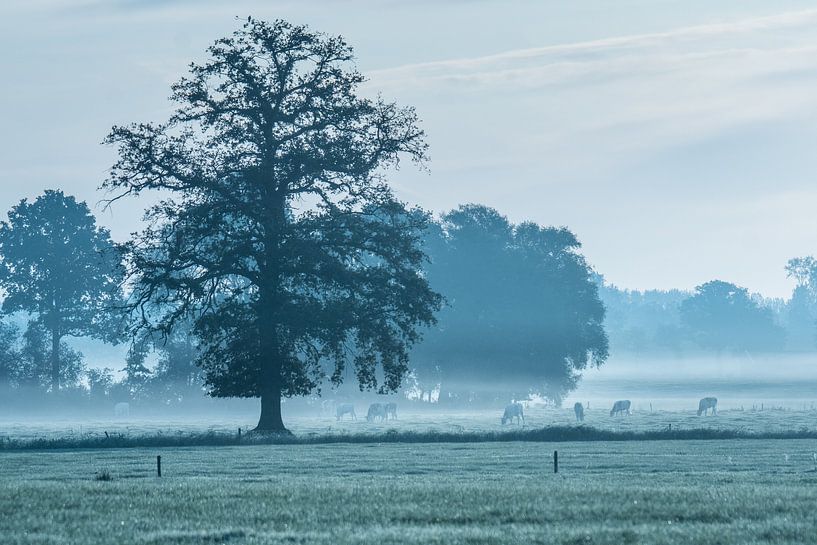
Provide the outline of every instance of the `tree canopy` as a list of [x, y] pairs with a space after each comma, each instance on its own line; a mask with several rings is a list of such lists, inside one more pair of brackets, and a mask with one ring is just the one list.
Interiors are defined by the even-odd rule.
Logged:
[[769, 309], [761, 306], [750, 297], [748, 290], [728, 282], [714, 280], [696, 287], [694, 295], [681, 303], [680, 310], [681, 322], [700, 346], [707, 349], [743, 352], [774, 351], [782, 349], [785, 340], [785, 332], [775, 322], [773, 314]]
[[191, 315], [200, 341], [198, 361], [212, 396], [261, 397], [260, 430], [285, 430], [280, 411], [281, 396], [303, 395], [319, 389], [326, 379], [338, 385], [351, 367], [360, 387], [385, 392], [396, 390], [408, 368], [408, 350], [419, 338], [419, 327], [432, 323], [440, 301], [423, 276], [419, 235], [428, 219], [423, 213], [411, 213], [394, 198], [384, 178], [384, 168], [397, 166], [402, 155], [421, 163], [426, 157], [426, 145], [414, 111], [379, 99], [360, 98], [357, 91], [364, 78], [353, 66], [353, 51], [342, 38], [329, 36], [279, 20], [269, 23], [250, 18], [231, 36], [215, 41], [205, 62], [191, 65], [190, 73], [173, 86], [172, 98], [178, 107], [165, 123], [114, 127], [106, 141], [117, 146], [119, 158], [104, 185], [118, 198], [156, 188], [171, 195], [146, 213], [151, 225], [128, 245], [129, 269], [136, 286], [131, 303], [142, 323], [166, 332]]
[[556, 401], [575, 386], [581, 371], [589, 366], [600, 366], [608, 356], [608, 343], [603, 327], [604, 311], [591, 270], [579, 252], [580, 244], [573, 233], [564, 228], [542, 227], [530, 222], [514, 225], [494, 209], [479, 205], [465, 205], [443, 215], [437, 229], [429, 231], [426, 247], [431, 259], [427, 274], [433, 287], [445, 295], [448, 304], [439, 315], [439, 322], [414, 353], [419, 373], [440, 370], [448, 390], [469, 388], [468, 382], [490, 384], [492, 388], [524, 394], [532, 391], [546, 395]]

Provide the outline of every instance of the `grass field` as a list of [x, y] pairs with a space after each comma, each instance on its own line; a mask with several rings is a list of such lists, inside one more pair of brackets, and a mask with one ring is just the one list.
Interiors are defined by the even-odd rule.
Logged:
[[[598, 429], [619, 432], [638, 432], [662, 430], [670, 426], [675, 430], [694, 429], [737, 430], [752, 433], [763, 433], [808, 430], [817, 431], [817, 411], [809, 408], [780, 410], [766, 408], [762, 410], [750, 408], [721, 410], [717, 417], [697, 417], [695, 410], [677, 411], [651, 411], [647, 408], [637, 408], [630, 417], [609, 417], [609, 408], [593, 408], [586, 411], [585, 425]], [[106, 432], [125, 436], [202, 434], [211, 431], [217, 433], [236, 433], [239, 426], [245, 431], [255, 426], [255, 416], [193, 420], [171, 419], [141, 419], [135, 414], [133, 418], [120, 420], [105, 419], [76, 421], [54, 419], [50, 420], [0, 421], [0, 440], [26, 440], [37, 439], [101, 437]], [[306, 416], [285, 416], [286, 425], [298, 435], [357, 434], [382, 434], [391, 430], [402, 432], [432, 432], [447, 433], [500, 431], [514, 429], [516, 425], [500, 425], [501, 410], [476, 412], [439, 410], [413, 411], [401, 408], [398, 420], [368, 423], [364, 418], [366, 407], [361, 402], [358, 406], [359, 419], [355, 420], [346, 419], [340, 422], [333, 418], [317, 414]], [[572, 409], [561, 409], [534, 407], [526, 411], [526, 428], [577, 425]]]
[[[564, 443], [556, 445], [560, 454], [560, 473], [553, 475], [551, 443], [335, 445], [103, 450], [1, 453], [0, 459], [0, 533], [7, 544], [185, 543], [378, 543], [557, 543], [561, 544], [694, 543], [810, 543], [817, 537], [817, 440], [680, 441]], [[163, 458], [163, 478], [155, 477], [155, 455]], [[109, 470], [112, 481], [95, 481], [95, 473]]]

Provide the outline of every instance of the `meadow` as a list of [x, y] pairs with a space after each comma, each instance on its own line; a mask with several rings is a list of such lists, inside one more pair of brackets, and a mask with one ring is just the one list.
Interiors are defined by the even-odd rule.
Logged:
[[[817, 532], [817, 437], [817, 412], [808, 401], [783, 407], [761, 402], [749, 407], [726, 401], [717, 416], [697, 417], [694, 408], [669, 410], [635, 398], [633, 415], [610, 417], [607, 402], [592, 400], [584, 424], [576, 423], [572, 408], [528, 407], [525, 425], [500, 425], [501, 408], [475, 412], [401, 403], [397, 420], [366, 422], [366, 402], [357, 402], [358, 419], [339, 421], [315, 408], [298, 413], [291, 410], [284, 418], [298, 439], [335, 438], [334, 444], [257, 445], [247, 432], [255, 423], [255, 414], [215, 418], [145, 418], [135, 409], [129, 418], [0, 420], [0, 461], [0, 532], [4, 544], [181, 544], [214, 543], [249, 544], [306, 543], [330, 544], [407, 543], [427, 544], [550, 543], [572, 545], [651, 543], [812, 543]], [[516, 431], [592, 429], [622, 434], [664, 431], [737, 431], [753, 434], [805, 432], [811, 439], [765, 439], [544, 442], [540, 440], [457, 443], [460, 437]], [[86, 446], [107, 435], [128, 440], [130, 448], [53, 449], [64, 440]], [[142, 438], [203, 438], [195, 447], [161, 447]], [[32, 441], [56, 441], [46, 450], [31, 449]], [[162, 456], [163, 477], [156, 477], [156, 455]], [[553, 472], [553, 450], [559, 450], [559, 474]], [[245, 444], [232, 444], [240, 426]], [[390, 442], [408, 437], [421, 442]]]
[[[817, 530], [814, 508], [817, 495], [817, 440], [733, 440], [729, 441], [661, 441], [639, 442], [312, 445], [6, 452], [0, 454], [0, 533], [7, 544], [314, 543], [338, 544], [447, 543], [665, 544], [670, 543], [812, 543]], [[559, 448], [559, 474], [553, 474], [553, 448]], [[156, 477], [155, 456], [162, 455], [163, 477]]]
[[[457, 434], [462, 433], [481, 433], [549, 427], [578, 427], [572, 408], [549, 408], [537, 406], [527, 408], [525, 425], [500, 424], [501, 410], [461, 411], [440, 408], [417, 410], [400, 406], [397, 420], [367, 422], [365, 418], [366, 404], [358, 403], [358, 419], [345, 418], [338, 422], [334, 416], [321, 415], [318, 407], [309, 415], [285, 415], [286, 424], [298, 436], [354, 435], [369, 434], [376, 436], [392, 432]], [[698, 417], [695, 410], [650, 410], [648, 406], [636, 405], [632, 415], [610, 417], [608, 407], [586, 409], [585, 426], [612, 432], [650, 432], [670, 429], [675, 430], [731, 430], [757, 434], [800, 431], [817, 431], [817, 410], [810, 408], [773, 408], [759, 404], [754, 408], [722, 409], [717, 416]], [[77, 420], [65, 419], [28, 419], [0, 420], [0, 442], [65, 438], [78, 440], [104, 437], [105, 433], [125, 437], [154, 436], [158, 434], [179, 437], [203, 433], [236, 434], [239, 427], [245, 432], [255, 426], [255, 415], [188, 419], [181, 418], [148, 419], [137, 416], [120, 419], [106, 418]]]

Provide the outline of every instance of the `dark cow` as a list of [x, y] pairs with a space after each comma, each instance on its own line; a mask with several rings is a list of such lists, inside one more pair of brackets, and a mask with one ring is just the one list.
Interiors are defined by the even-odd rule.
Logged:
[[502, 417], [501, 421], [503, 425], [509, 422], [513, 422], [513, 419], [516, 418], [517, 422], [524, 424], [525, 420], [524, 416], [523, 407], [520, 403], [513, 403], [506, 406]]
[[717, 404], [718, 400], [714, 397], [705, 397], [700, 400], [698, 409], [697, 414], [699, 416], [703, 415], [706, 416], [709, 409], [711, 409], [713, 417], [716, 414], [717, 408]]
[[579, 402], [574, 403], [574, 411], [576, 418], [577, 422], [583, 422], [584, 418], [584, 409], [583, 405]]
[[367, 422], [371, 422], [378, 418], [382, 421], [386, 419], [387, 415], [386, 408], [384, 404], [378, 403], [372, 403], [369, 407], [366, 418]]
[[630, 410], [631, 404], [630, 400], [619, 400], [614, 403], [612, 410], [610, 411], [610, 416], [623, 413], [627, 415], [631, 414]]
[[352, 418], [356, 420], [356, 416], [353, 404], [349, 403], [344, 403], [336, 406], [336, 419], [341, 420], [344, 415], [348, 414], [352, 416]]

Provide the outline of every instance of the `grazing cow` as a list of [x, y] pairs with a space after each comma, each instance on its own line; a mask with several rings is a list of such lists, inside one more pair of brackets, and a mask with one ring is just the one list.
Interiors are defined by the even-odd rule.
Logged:
[[397, 404], [393, 402], [385, 403], [386, 419], [392, 418], [393, 419], [397, 419]]
[[342, 418], [345, 414], [349, 414], [352, 418], [356, 420], [356, 416], [353, 404], [349, 403], [344, 403], [336, 406], [336, 420], [342, 420]]
[[119, 402], [121, 403], [116, 403], [114, 407], [114, 411], [115, 417], [120, 418], [125, 418], [129, 417], [129, 404], [124, 402]]
[[716, 415], [717, 402], [718, 402], [717, 398], [713, 397], [705, 397], [700, 400], [698, 409], [697, 414], [699, 416], [703, 415], [706, 416], [709, 409], [713, 410], [712, 411], [712, 415]]
[[609, 416], [613, 416], [617, 414], [624, 413], [629, 415], [631, 414], [630, 410], [631, 404], [630, 400], [617, 400], [614, 404]]
[[579, 402], [574, 403], [574, 411], [576, 418], [577, 422], [583, 422], [584, 418], [584, 409], [583, 405]]
[[524, 424], [525, 420], [523, 410], [523, 406], [519, 403], [513, 403], [506, 406], [502, 417], [501, 422], [503, 425], [509, 422], [513, 422], [513, 419], [516, 418], [518, 423]]
[[387, 413], [385, 405], [381, 403], [372, 403], [369, 407], [366, 418], [367, 422], [371, 422], [378, 418], [382, 421], [387, 418]]

